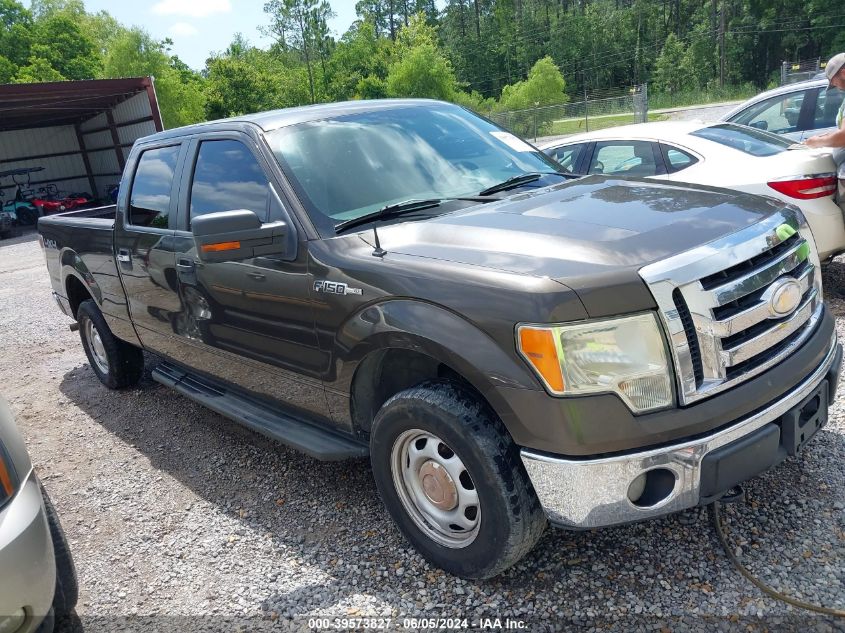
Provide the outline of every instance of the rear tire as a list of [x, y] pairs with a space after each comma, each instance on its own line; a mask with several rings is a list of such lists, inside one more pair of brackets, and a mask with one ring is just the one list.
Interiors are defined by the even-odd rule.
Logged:
[[42, 485], [41, 490], [55, 556], [56, 568], [56, 581], [53, 605], [53, 610], [57, 621], [70, 614], [76, 606], [78, 599], [78, 581], [74, 563], [64, 531], [59, 520], [58, 515], [46, 490]]
[[371, 432], [371, 458], [374, 478], [382, 500], [401, 531], [426, 560], [450, 573], [464, 578], [481, 579], [497, 575], [518, 561], [536, 544], [546, 525], [545, 515], [521, 461], [519, 451], [505, 428], [492, 411], [474, 395], [451, 381], [431, 381], [398, 393], [389, 399], [376, 415]]
[[111, 332], [102, 314], [94, 301], [89, 299], [82, 302], [77, 311], [77, 320], [79, 324], [80, 337], [91, 367], [101, 382], [110, 389], [120, 389], [137, 384], [143, 375], [144, 362], [142, 350], [115, 337]]

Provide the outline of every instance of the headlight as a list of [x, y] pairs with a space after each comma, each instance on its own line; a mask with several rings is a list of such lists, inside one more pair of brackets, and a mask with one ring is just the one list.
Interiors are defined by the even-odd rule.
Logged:
[[10, 499], [14, 496], [17, 488], [17, 483], [14, 469], [8, 456], [4, 450], [2, 444], [0, 444], [0, 508]]
[[532, 367], [552, 394], [561, 396], [605, 392], [617, 393], [635, 413], [639, 413], [672, 406], [674, 401], [668, 354], [656, 315], [650, 312], [631, 316], [559, 326], [521, 325], [517, 327], [517, 344], [519, 352]]

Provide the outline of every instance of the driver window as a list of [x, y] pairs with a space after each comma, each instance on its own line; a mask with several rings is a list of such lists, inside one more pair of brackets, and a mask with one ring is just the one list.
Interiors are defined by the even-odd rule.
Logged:
[[191, 188], [190, 209], [190, 218], [214, 212], [246, 209], [255, 212], [263, 222], [267, 221], [270, 195], [268, 179], [254, 155], [242, 142], [234, 140], [212, 140], [201, 142], [198, 154]]
[[806, 91], [796, 91], [788, 94], [772, 97], [752, 106], [743, 113], [732, 119], [732, 122], [747, 125], [763, 130], [779, 134], [800, 131], [798, 126], [799, 116]]
[[818, 129], [830, 127], [836, 127], [836, 117], [839, 109], [845, 96], [845, 92], [835, 88], [827, 90], [822, 89], [817, 98], [816, 107], [814, 115], [814, 124], [813, 129]]

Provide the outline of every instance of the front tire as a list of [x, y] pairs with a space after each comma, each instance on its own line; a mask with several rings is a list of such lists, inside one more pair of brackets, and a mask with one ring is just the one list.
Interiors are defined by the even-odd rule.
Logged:
[[376, 415], [371, 432], [371, 459], [375, 481], [383, 502], [400, 530], [426, 560], [450, 573], [464, 578], [479, 579], [495, 576], [517, 562], [536, 544], [546, 525], [545, 516], [521, 461], [518, 449], [502, 424], [483, 402], [454, 382], [433, 381], [400, 392], [389, 399]]
[[101, 382], [110, 389], [120, 389], [136, 384], [142, 378], [144, 363], [142, 350], [115, 337], [111, 332], [102, 314], [94, 301], [89, 299], [82, 302], [77, 311], [77, 318], [81, 340], [91, 367]]

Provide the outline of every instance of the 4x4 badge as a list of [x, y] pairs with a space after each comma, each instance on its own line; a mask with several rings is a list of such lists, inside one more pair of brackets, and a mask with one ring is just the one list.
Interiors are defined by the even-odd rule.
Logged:
[[330, 294], [343, 295], [362, 295], [363, 292], [361, 288], [356, 288], [348, 286], [346, 283], [323, 280], [318, 280], [314, 282], [314, 292], [322, 292]]

